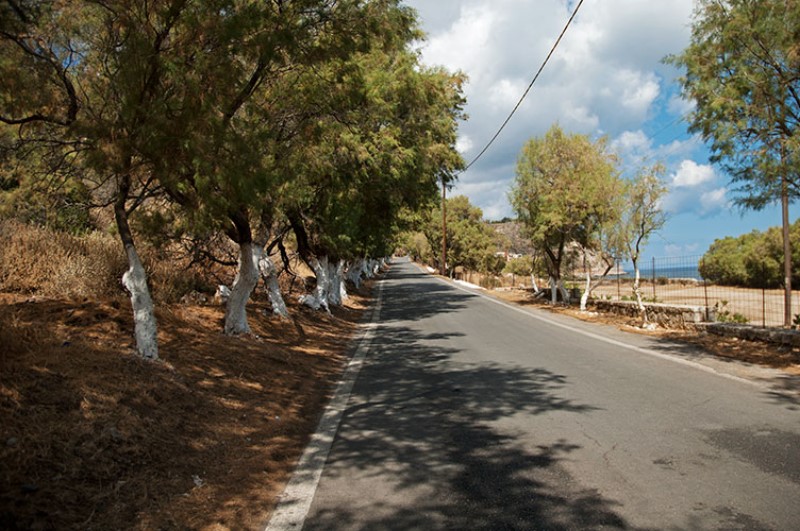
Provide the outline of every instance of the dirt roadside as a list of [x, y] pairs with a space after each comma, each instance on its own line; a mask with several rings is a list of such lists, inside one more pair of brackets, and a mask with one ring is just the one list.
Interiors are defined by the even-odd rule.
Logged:
[[353, 338], [371, 298], [367, 287], [330, 315], [290, 303], [292, 319], [283, 321], [267, 313], [267, 305], [254, 303], [249, 311], [253, 335], [229, 339], [220, 335], [223, 308], [210, 305], [174, 305], [158, 311], [161, 362], [143, 362], [132, 351], [132, 321], [126, 301], [67, 301], [0, 293], [0, 529], [263, 529], [274, 503], [306, 443], [348, 357]]

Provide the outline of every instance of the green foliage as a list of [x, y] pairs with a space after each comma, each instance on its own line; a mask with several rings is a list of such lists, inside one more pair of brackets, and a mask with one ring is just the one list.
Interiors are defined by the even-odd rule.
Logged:
[[737, 312], [731, 313], [727, 306], [729, 301], [721, 300], [715, 304], [716, 314], [716, 322], [727, 323], [745, 324], [750, 321], [743, 315]]
[[535, 247], [547, 256], [548, 272], [555, 278], [561, 278], [566, 243], [576, 242], [584, 249], [599, 247], [600, 236], [619, 216], [619, 204], [612, 199], [620, 196], [621, 184], [613, 156], [608, 153], [605, 138], [593, 142], [586, 136], [566, 133], [554, 124], [544, 137], [532, 138], [525, 144], [517, 162], [516, 177], [510, 195], [511, 202], [520, 220], [527, 226]]
[[759, 209], [781, 197], [781, 177], [785, 176], [790, 184], [789, 194], [796, 198], [800, 192], [800, 133], [800, 88], [797, 83], [800, 70], [800, 51], [797, 29], [800, 25], [800, 5], [797, 0], [700, 0], [692, 26], [691, 44], [680, 54], [667, 59], [687, 72], [681, 80], [685, 97], [696, 102], [696, 109], [689, 115], [690, 130], [701, 134], [703, 139], [711, 142], [712, 160], [721, 164], [739, 186], [737, 202], [744, 207]]
[[[784, 286], [782, 233], [776, 226], [762, 232], [756, 230], [738, 237], [727, 237], [715, 240], [701, 259], [698, 272], [708, 281], [716, 284], [743, 287], [774, 289]], [[800, 241], [800, 219], [790, 226], [790, 240]], [[800, 271], [800, 250], [795, 246], [792, 257], [793, 271]], [[800, 282], [800, 275], [793, 273], [792, 282]]]
[[[494, 239], [495, 233], [488, 223], [483, 220], [481, 209], [471, 204], [466, 196], [457, 196], [447, 199], [446, 203], [447, 221], [447, 264], [449, 271], [460, 266], [472, 271], [488, 272], [497, 269], [497, 264], [493, 262], [495, 247]], [[437, 207], [431, 211], [424, 229], [425, 235], [432, 249], [441, 250], [442, 218], [441, 207]], [[438, 267], [440, 259], [439, 253], [435, 251], [434, 256], [435, 263]]]
[[528, 276], [532, 274], [533, 270], [533, 266], [531, 257], [523, 257], [511, 258], [506, 264], [503, 272], [519, 276]]

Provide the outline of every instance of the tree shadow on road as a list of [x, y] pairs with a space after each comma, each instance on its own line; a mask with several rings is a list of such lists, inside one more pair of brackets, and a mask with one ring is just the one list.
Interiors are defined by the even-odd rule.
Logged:
[[[376, 335], [372, 353], [346, 411], [317, 497], [318, 506], [306, 521], [304, 530], [355, 529], [563, 529], [598, 528], [627, 529], [631, 527], [615, 512], [617, 503], [576, 482], [562, 464], [579, 446], [544, 432], [522, 442], [515, 424], [540, 415], [585, 415], [598, 408], [565, 398], [564, 389], [571, 385], [565, 376], [541, 369], [491, 363], [475, 364], [456, 361], [457, 351], [448, 340], [458, 334], [424, 333], [411, 327], [405, 310], [395, 323], [388, 308]], [[369, 499], [360, 498], [356, 492], [369, 491]], [[459, 303], [459, 294], [449, 303], [456, 308]]]

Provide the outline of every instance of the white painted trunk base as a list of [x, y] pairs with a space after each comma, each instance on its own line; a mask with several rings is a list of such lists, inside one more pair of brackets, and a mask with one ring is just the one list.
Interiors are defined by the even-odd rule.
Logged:
[[272, 307], [273, 314], [283, 318], [288, 318], [288, 311], [280, 290], [280, 286], [278, 280], [278, 273], [276, 268], [269, 256], [264, 255], [258, 260], [259, 270], [262, 278], [266, 287], [268, 296]]
[[302, 295], [299, 299], [300, 303], [310, 307], [315, 310], [323, 309], [330, 314], [328, 299], [328, 294], [330, 289], [329, 266], [327, 256], [321, 258], [312, 260], [311, 265], [316, 277], [317, 284], [313, 293], [311, 294]]
[[255, 288], [259, 280], [258, 264], [262, 251], [261, 247], [250, 243], [240, 244], [239, 266], [226, 307], [224, 326], [224, 334], [231, 335], [250, 333], [250, 328], [247, 321], [246, 306], [252, 292]]
[[158, 360], [157, 324], [154, 313], [154, 307], [147, 283], [145, 271], [133, 245], [125, 245], [129, 268], [122, 276], [122, 284], [129, 293], [134, 317], [134, 333], [137, 352], [142, 358]]
[[591, 274], [587, 270], [586, 275], [586, 281], [584, 293], [582, 294], [580, 304], [580, 310], [585, 312], [587, 307], [588, 300], [591, 292]]

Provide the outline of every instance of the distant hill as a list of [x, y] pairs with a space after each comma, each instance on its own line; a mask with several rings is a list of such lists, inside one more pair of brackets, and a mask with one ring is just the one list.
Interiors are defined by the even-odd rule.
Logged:
[[[515, 254], [529, 256], [534, 255], [534, 249], [523, 223], [516, 221], [504, 220], [499, 222], [488, 222], [498, 235], [498, 243], [497, 252], [508, 252], [511, 256]], [[583, 276], [583, 260], [582, 251], [575, 243], [567, 245], [566, 272], [568, 276]], [[601, 275], [607, 267], [604, 261], [596, 253], [589, 251], [587, 257], [593, 276]], [[573, 271], [569, 271], [571, 263]]]
[[532, 255], [534, 251], [532, 244], [526, 233], [525, 227], [521, 222], [515, 221], [503, 221], [499, 222], [489, 222], [490, 226], [499, 234], [497, 252], [508, 252], [509, 254]]

